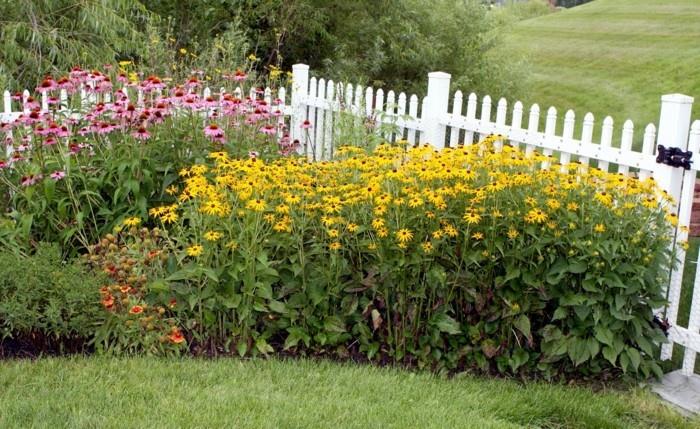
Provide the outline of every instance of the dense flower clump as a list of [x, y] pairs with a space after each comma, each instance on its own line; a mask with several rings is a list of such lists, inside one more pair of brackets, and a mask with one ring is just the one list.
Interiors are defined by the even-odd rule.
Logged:
[[614, 367], [646, 373], [659, 370], [653, 360], [653, 340], [661, 332], [652, 325], [652, 309], [663, 302], [660, 285], [669, 260], [667, 249], [669, 226], [676, 219], [665, 210], [669, 199], [650, 179], [644, 181], [574, 163], [563, 167], [536, 153], [528, 156], [512, 145], [495, 150], [496, 135], [479, 144], [436, 151], [428, 145], [407, 149], [401, 145], [383, 145], [370, 154], [356, 147], [341, 148], [333, 161], [311, 163], [297, 157], [269, 161], [234, 158], [221, 151], [210, 153], [211, 162], [182, 169], [180, 191], [175, 203], [150, 209], [151, 216], [168, 227], [171, 247], [184, 267], [170, 276], [173, 293], [205, 294], [207, 298], [192, 300], [193, 338], [236, 342], [239, 353], [272, 351], [269, 341], [278, 341], [286, 349], [327, 349], [423, 365], [451, 368], [472, 366], [508, 371], [524, 368], [565, 372], [586, 363], [584, 373]]

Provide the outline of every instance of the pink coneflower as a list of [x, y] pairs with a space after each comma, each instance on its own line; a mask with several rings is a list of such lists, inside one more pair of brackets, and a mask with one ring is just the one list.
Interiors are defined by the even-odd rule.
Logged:
[[309, 120], [304, 120], [301, 126], [302, 129], [308, 129], [312, 127], [312, 126]]
[[129, 82], [129, 80], [126, 74], [126, 73], [121, 72], [123, 73], [119, 73], [117, 77], [117, 81], [123, 84], [125, 84]]
[[0, 159], [0, 169], [4, 169], [9, 167], [9, 163], [7, 161]]
[[259, 156], [259, 153], [256, 151], [249, 151], [248, 155], [249, 155], [250, 158], [255, 159]]
[[56, 82], [51, 76], [47, 76], [39, 85], [36, 89], [36, 91], [41, 93], [45, 93], [49, 91], [55, 90], [58, 86]]
[[246, 73], [240, 70], [237, 70], [234, 75], [234, 80], [237, 81], [243, 81], [248, 77]]
[[270, 124], [268, 124], [259, 129], [261, 133], [268, 135], [272, 135], [276, 134], [276, 127]]
[[43, 146], [51, 146], [56, 144], [57, 142], [57, 140], [53, 137], [52, 136], [46, 138], [43, 143]]
[[145, 127], [140, 127], [130, 135], [139, 140], [146, 140], [150, 138], [151, 136], [150, 134]]
[[223, 136], [224, 133], [222, 129], [216, 124], [211, 124], [204, 128], [204, 133], [207, 137], [214, 138]]
[[37, 135], [42, 136], [48, 135], [50, 133], [49, 129], [46, 128], [41, 125], [37, 125], [34, 129], [34, 133]]
[[58, 131], [56, 131], [55, 135], [60, 138], [67, 137], [71, 136], [70, 135], [70, 130], [64, 125], [62, 125]]
[[33, 175], [23, 176], [20, 183], [22, 187], [23, 186], [27, 187], [35, 184], [44, 177], [40, 174], [37, 175]]
[[200, 84], [200, 83], [197, 77], [193, 76], [189, 78], [185, 84], [185, 87], [191, 89], [198, 87]]
[[64, 171], [60, 170], [56, 171], [54, 171], [54, 172], [50, 174], [50, 178], [56, 181], [60, 180], [66, 176], [66, 174]]

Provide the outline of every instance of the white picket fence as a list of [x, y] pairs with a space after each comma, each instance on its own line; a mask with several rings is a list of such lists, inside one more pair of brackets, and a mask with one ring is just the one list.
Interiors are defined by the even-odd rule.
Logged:
[[[583, 117], [580, 138], [574, 136], [576, 115], [569, 109], [559, 121], [558, 110], [551, 106], [546, 112], [544, 130], [540, 130], [540, 108], [536, 103], [529, 108], [526, 127], [523, 123], [524, 105], [516, 101], [509, 112], [507, 99], [501, 98], [496, 104], [494, 118], [492, 98], [483, 96], [479, 107], [476, 93], [468, 94], [464, 111], [464, 93], [456, 91], [450, 104], [450, 75], [442, 72], [428, 73], [428, 94], [419, 101], [418, 96], [346, 84], [339, 84], [326, 79], [309, 78], [309, 66], [302, 64], [293, 66], [293, 80], [290, 111], [293, 137], [304, 142], [307, 156], [314, 159], [328, 158], [332, 154], [338, 114], [342, 111], [379, 123], [396, 125], [396, 132], [388, 138], [407, 139], [410, 143], [429, 143], [437, 148], [454, 147], [460, 144], [469, 144], [489, 134], [502, 134], [511, 144], [524, 145], [526, 154], [538, 150], [547, 155], [557, 156], [560, 164], [567, 164], [575, 159], [582, 164], [596, 162], [597, 167], [607, 171], [612, 167], [624, 175], [634, 174], [643, 179], [651, 176], [675, 199], [680, 226], [689, 225], [692, 208], [696, 173], [700, 168], [700, 120], [691, 124], [692, 97], [679, 94], [661, 96], [661, 112], [658, 127], [649, 123], [644, 129], [641, 152], [633, 149], [634, 125], [631, 120], [624, 121], [619, 144], [613, 144], [614, 121], [608, 116], [603, 120], [599, 140], [594, 141], [594, 116], [589, 112]], [[675, 232], [673, 244], [681, 263], [671, 273], [667, 290], [669, 305], [662, 311], [670, 324], [669, 343], [662, 347], [662, 359], [671, 359], [674, 342], [685, 347], [682, 373], [689, 376], [694, 372], [696, 353], [700, 353], [700, 270], [696, 270], [689, 323], [685, 328], [677, 325], [686, 251], [680, 244], [688, 239], [688, 230], [679, 227]], [[693, 152], [693, 162], [688, 171], [656, 162], [657, 142], [667, 147], [676, 147]], [[312, 124], [311, 128], [302, 128], [304, 120]]]
[[[653, 177], [675, 199], [680, 225], [689, 225], [692, 207], [696, 174], [700, 167], [700, 121], [690, 122], [693, 98], [679, 94], [664, 95], [661, 99], [661, 112], [658, 127], [649, 123], [644, 129], [641, 152], [633, 149], [634, 123], [628, 119], [623, 125], [619, 144], [613, 144], [614, 123], [610, 116], [602, 121], [599, 141], [594, 142], [594, 116], [588, 112], [583, 118], [579, 139], [574, 136], [576, 116], [572, 110], [568, 110], [561, 121], [556, 108], [550, 107], [546, 112], [544, 130], [540, 131], [540, 108], [536, 103], [529, 108], [526, 127], [523, 123], [524, 105], [515, 101], [509, 113], [507, 100], [502, 98], [496, 103], [494, 118], [492, 98], [483, 96], [480, 107], [475, 93], [468, 94], [464, 111], [464, 93], [456, 91], [450, 104], [450, 75], [442, 72], [429, 73], [427, 95], [421, 99], [414, 95], [337, 83], [326, 79], [309, 78], [309, 66], [297, 63], [293, 68], [291, 105], [285, 105], [285, 88], [280, 88], [275, 97], [282, 101], [278, 107], [290, 125], [292, 137], [303, 143], [302, 149], [310, 159], [326, 159], [332, 156], [337, 128], [338, 115], [343, 112], [373, 123], [389, 125], [392, 130], [383, 132], [388, 140], [405, 139], [410, 143], [429, 143], [438, 148], [469, 144], [489, 134], [502, 134], [511, 144], [524, 145], [526, 154], [538, 150], [547, 155], [557, 156], [561, 165], [576, 160], [582, 164], [597, 163], [597, 167], [606, 170], [613, 168], [625, 175], [634, 174], [641, 178]], [[663, 312], [671, 326], [669, 333], [670, 343], [662, 347], [662, 359], [671, 359], [673, 343], [685, 347], [682, 372], [686, 375], [693, 374], [696, 356], [700, 351], [700, 268], [695, 273], [690, 318], [687, 327], [678, 326], [677, 321], [686, 252], [680, 244], [688, 239], [688, 231], [679, 227], [675, 232], [673, 244], [680, 262], [671, 274], [667, 289], [668, 305]], [[667, 147], [676, 147], [693, 152], [694, 162], [688, 171], [656, 163], [657, 142]], [[78, 115], [68, 107], [77, 104], [82, 110], [98, 101], [110, 102], [114, 95], [107, 93], [98, 97], [85, 88], [71, 97], [61, 90], [58, 107], [65, 113]], [[30, 93], [25, 90], [20, 100], [13, 101], [9, 92], [4, 92], [0, 122], [8, 122], [29, 111], [23, 108]], [[143, 91], [131, 89], [131, 95], [139, 106], [145, 101]], [[267, 87], [262, 96], [269, 104], [273, 99], [273, 91]], [[41, 110], [49, 110], [49, 99], [44, 95], [40, 100]], [[239, 98], [244, 94], [239, 87], [231, 92]], [[221, 87], [215, 96], [222, 98], [227, 91]], [[213, 93], [208, 87], [202, 91], [205, 98]], [[254, 98], [261, 96], [251, 89], [250, 96]]]

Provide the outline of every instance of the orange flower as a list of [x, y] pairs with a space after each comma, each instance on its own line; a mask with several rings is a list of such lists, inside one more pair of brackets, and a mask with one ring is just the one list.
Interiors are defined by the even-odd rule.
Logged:
[[169, 338], [172, 343], [177, 344], [183, 343], [185, 339], [183, 335], [178, 328], [173, 328], [171, 333], [168, 338]]
[[114, 299], [112, 295], [107, 295], [102, 301], [103, 306], [107, 309], [111, 309], [113, 307], [114, 303]]
[[126, 285], [121, 286], [120, 290], [122, 294], [128, 294], [131, 289], [131, 288], [128, 284]]
[[175, 298], [171, 298], [173, 299], [170, 299], [169, 303], [169, 307], [172, 309], [173, 308], [177, 305], [177, 302]]
[[136, 305], [132, 306], [129, 312], [131, 314], [139, 314], [143, 312], [144, 310], [145, 309], [141, 306], [139, 305]]

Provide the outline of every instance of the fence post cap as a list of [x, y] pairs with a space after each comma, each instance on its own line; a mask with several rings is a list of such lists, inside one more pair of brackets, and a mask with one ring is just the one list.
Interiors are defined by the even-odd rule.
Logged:
[[297, 63], [299, 64], [294, 64], [292, 67], [293, 70], [308, 70], [310, 66], [302, 63]]
[[451, 75], [448, 73], [438, 71], [436, 72], [432, 72], [428, 73], [429, 80], [430, 79], [450, 79]]
[[691, 104], [694, 102], [694, 98], [683, 94], [675, 93], [673, 94], [666, 94], [661, 97], [662, 102], [670, 102], [682, 104]]

